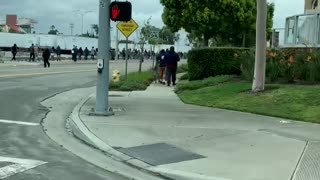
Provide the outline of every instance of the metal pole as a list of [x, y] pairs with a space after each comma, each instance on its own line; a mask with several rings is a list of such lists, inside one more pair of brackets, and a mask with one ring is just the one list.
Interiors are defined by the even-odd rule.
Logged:
[[110, 11], [109, 13], [110, 0], [100, 0], [99, 7], [99, 25], [100, 31], [99, 29], [98, 50], [98, 59], [103, 61], [103, 67], [101, 72], [102, 73], [98, 72], [96, 95], [96, 109], [94, 115], [98, 115], [107, 116], [113, 115], [113, 114], [109, 109], [108, 99], [109, 93], [109, 69], [110, 51], [111, 47], [110, 34]]
[[116, 60], [119, 60], [119, 55], [118, 57], [119, 49], [119, 31], [117, 27], [116, 29]]
[[266, 32], [267, 12], [267, 0], [257, 0], [257, 13], [256, 34], [256, 47], [255, 66], [254, 77], [253, 81], [252, 90], [255, 92], [263, 91], [265, 87], [265, 74], [266, 54]]
[[125, 76], [127, 80], [128, 72], [128, 36], [126, 39], [126, 57], [125, 70]]
[[82, 18], [82, 29], [81, 34], [83, 34], [83, 25], [84, 21], [83, 23], [84, 19], [84, 14], [81, 14]]

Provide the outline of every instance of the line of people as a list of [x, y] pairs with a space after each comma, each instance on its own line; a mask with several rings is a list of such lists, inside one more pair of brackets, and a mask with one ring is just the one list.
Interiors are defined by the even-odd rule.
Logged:
[[179, 60], [180, 62], [180, 57], [175, 51], [174, 47], [173, 46], [169, 48], [171, 49], [166, 51], [163, 49], [161, 50], [156, 59], [157, 59], [157, 64], [156, 66], [158, 70], [158, 82], [165, 85], [170, 86], [171, 86], [171, 82], [174, 87], [176, 84], [176, 76], [178, 64]]
[[72, 55], [72, 60], [75, 62], [77, 62], [77, 60], [82, 60], [82, 56], [84, 56], [84, 59], [88, 61], [89, 53], [91, 57], [91, 60], [94, 60], [97, 55], [98, 49], [95, 49], [93, 46], [92, 48], [89, 52], [89, 49], [87, 47], [83, 50], [81, 46], [78, 50], [77, 46], [74, 46], [71, 53]]

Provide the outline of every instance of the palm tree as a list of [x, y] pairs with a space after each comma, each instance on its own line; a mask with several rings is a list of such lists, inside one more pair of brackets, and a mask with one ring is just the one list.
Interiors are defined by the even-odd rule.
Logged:
[[51, 26], [50, 27], [50, 32], [49, 30], [48, 34], [53, 34], [54, 35], [58, 34], [59, 31], [56, 29], [54, 25], [53, 25]]
[[50, 30], [53, 31], [55, 30], [55, 26], [53, 24], [51, 27], [50, 25]]

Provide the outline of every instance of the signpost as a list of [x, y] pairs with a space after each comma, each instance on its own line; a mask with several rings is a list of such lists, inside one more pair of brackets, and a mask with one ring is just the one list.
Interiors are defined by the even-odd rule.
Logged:
[[126, 37], [126, 55], [125, 76], [127, 79], [128, 69], [128, 39], [132, 34], [134, 32], [138, 29], [139, 26], [138, 25], [132, 18], [130, 21], [126, 22], [119, 22], [117, 25], [118, 30]]

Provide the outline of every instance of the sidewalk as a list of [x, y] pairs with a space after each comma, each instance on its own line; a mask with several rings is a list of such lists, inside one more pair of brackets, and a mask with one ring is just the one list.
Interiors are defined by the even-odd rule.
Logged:
[[245, 113], [187, 105], [180, 101], [171, 88], [156, 84], [152, 84], [146, 91], [129, 93], [121, 92], [111, 92], [110, 97], [110, 103], [115, 112], [115, 116], [109, 117], [99, 117], [87, 116], [95, 105], [95, 99], [91, 96], [78, 105], [73, 112], [72, 119], [84, 136], [80, 137], [99, 148], [127, 163], [170, 178], [180, 180], [290, 180], [320, 180], [320, 125], [293, 121]]

